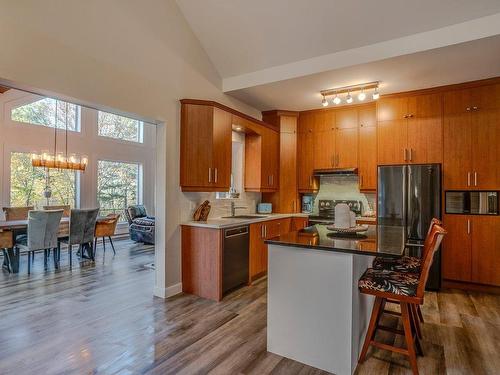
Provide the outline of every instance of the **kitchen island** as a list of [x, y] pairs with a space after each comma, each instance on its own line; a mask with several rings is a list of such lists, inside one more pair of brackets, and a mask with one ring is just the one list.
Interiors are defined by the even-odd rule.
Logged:
[[374, 256], [402, 256], [404, 249], [404, 234], [402, 228], [370, 225], [367, 232], [354, 236], [338, 236], [328, 231], [325, 225], [318, 224], [299, 231], [290, 232], [266, 241], [268, 245], [268, 290], [267, 351], [340, 375], [354, 373], [370, 317], [373, 300], [371, 296], [360, 294], [357, 287], [358, 279], [371, 264]]

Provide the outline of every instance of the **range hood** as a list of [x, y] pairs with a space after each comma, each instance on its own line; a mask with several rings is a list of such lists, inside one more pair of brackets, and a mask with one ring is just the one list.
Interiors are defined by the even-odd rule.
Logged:
[[348, 168], [342, 169], [339, 168], [335, 169], [316, 169], [312, 172], [314, 176], [335, 175], [357, 175], [358, 173], [358, 169], [356, 168]]

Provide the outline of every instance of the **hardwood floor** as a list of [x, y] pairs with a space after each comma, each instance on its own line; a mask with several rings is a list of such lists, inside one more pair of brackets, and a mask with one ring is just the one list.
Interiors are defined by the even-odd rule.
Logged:
[[[43, 255], [37, 255], [36, 266], [28, 278], [25, 259], [17, 276], [0, 271], [0, 374], [205, 374], [320, 374], [324, 372], [291, 360], [266, 352], [266, 279], [259, 280], [254, 286], [240, 289], [218, 303], [188, 295], [180, 295], [167, 300], [152, 297], [154, 272], [145, 266], [153, 261], [153, 247], [138, 245], [128, 241], [116, 241], [117, 254], [114, 258], [108, 249], [105, 258], [99, 245], [96, 265], [87, 262], [79, 268], [74, 256], [73, 272], [69, 271], [65, 251], [62, 256], [62, 269], [43, 271]], [[497, 374], [500, 367], [500, 296], [448, 290], [438, 293], [428, 293], [423, 311], [426, 322], [423, 326], [423, 348], [425, 356], [418, 359], [420, 374]], [[411, 374], [406, 357], [371, 348], [366, 362], [358, 368], [357, 374]], [[401, 345], [401, 338], [382, 331], [379, 337], [390, 344], [395, 340]], [[399, 320], [392, 315], [384, 318], [384, 325], [396, 326]]]

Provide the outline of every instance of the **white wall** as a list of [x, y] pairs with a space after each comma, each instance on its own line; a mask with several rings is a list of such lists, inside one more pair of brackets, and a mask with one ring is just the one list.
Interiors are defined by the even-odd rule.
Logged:
[[18, 0], [0, 0], [0, 43], [2, 50], [0, 61], [0, 78], [35, 88], [47, 90], [97, 105], [105, 106], [166, 123], [157, 130], [157, 219], [164, 225], [158, 232], [157, 241], [155, 294], [162, 295], [178, 290], [180, 279], [180, 238], [179, 223], [190, 215], [180, 209], [186, 200], [179, 187], [179, 156], [180, 98], [194, 98], [215, 100], [260, 119], [260, 112], [222, 93], [220, 78], [180, 12], [174, 0], [150, 0], [146, 1], [128, 0]]
[[[97, 121], [97, 110], [82, 107], [81, 112], [81, 132], [68, 132], [68, 152], [89, 156], [89, 164], [85, 172], [79, 172], [80, 185], [79, 208], [90, 208], [97, 207], [97, 160], [107, 160], [139, 163], [142, 168], [142, 175], [143, 181], [154, 181], [155, 177], [156, 136], [156, 126], [149, 124], [143, 124], [143, 143], [128, 142], [105, 137], [98, 136]], [[10, 206], [10, 156], [12, 152], [39, 152], [43, 150], [53, 151], [54, 143], [54, 128], [20, 123], [11, 120], [10, 113], [12, 108], [38, 99], [39, 96], [12, 89], [0, 95], [0, 147], [2, 151], [0, 155], [0, 207]], [[149, 183], [143, 185], [142, 194], [140, 203], [144, 203], [150, 214], [154, 216], [154, 186]], [[64, 151], [64, 131], [58, 131], [58, 151]]]

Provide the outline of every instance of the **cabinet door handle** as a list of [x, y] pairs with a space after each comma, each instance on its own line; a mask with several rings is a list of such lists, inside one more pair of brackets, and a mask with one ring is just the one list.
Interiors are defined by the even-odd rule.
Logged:
[[477, 172], [474, 172], [474, 186], [478, 186], [478, 176]]
[[407, 149], [405, 148], [403, 149], [404, 153], [404, 161], [407, 161]]
[[217, 183], [218, 179], [218, 170], [216, 167], [214, 170], [214, 182]]
[[468, 107], [467, 106], [466, 111], [471, 111], [471, 109], [472, 108]]
[[473, 106], [472, 109], [473, 110], [478, 110], [479, 108], [477, 106]]
[[261, 238], [264, 238], [264, 225], [262, 225], [261, 228]]
[[410, 148], [409, 151], [409, 160], [411, 163], [412, 159], [412, 148]]
[[267, 225], [264, 225], [264, 235], [267, 239]]
[[467, 186], [471, 186], [471, 172], [467, 172]]
[[470, 234], [471, 232], [471, 226], [470, 219], [468, 219], [467, 222], [467, 234]]
[[313, 179], [312, 175], [310, 175], [309, 180], [309, 185], [311, 188], [313, 184], [312, 183], [312, 177]]
[[211, 174], [211, 169], [209, 166], [208, 171], [208, 181], [209, 183], [213, 182], [211, 181], [211, 177], [212, 173]]

